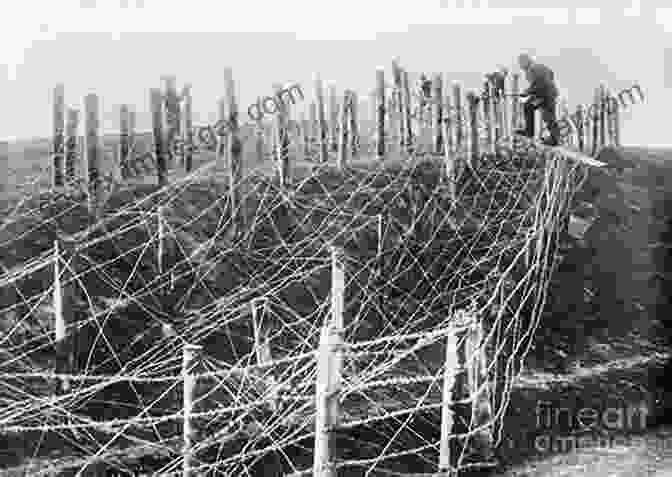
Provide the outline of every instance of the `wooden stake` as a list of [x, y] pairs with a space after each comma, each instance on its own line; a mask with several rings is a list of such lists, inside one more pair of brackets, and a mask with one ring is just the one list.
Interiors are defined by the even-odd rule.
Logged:
[[190, 88], [189, 86], [185, 86], [185, 92], [181, 108], [181, 113], [182, 119], [181, 123], [182, 155], [182, 162], [185, 172], [190, 173], [193, 168], [193, 155], [194, 147], [192, 109], [192, 98]]
[[446, 111], [447, 111], [445, 120], [443, 124], [443, 135], [445, 139], [444, 158], [444, 181], [448, 188], [452, 205], [456, 199], [456, 175], [455, 160], [456, 160], [453, 136], [453, 116], [454, 112], [451, 108], [450, 96], [446, 90], [445, 100]]
[[102, 153], [100, 141], [99, 128], [99, 107], [98, 96], [94, 94], [89, 94], [84, 98], [85, 114], [85, 159], [87, 175], [86, 179], [89, 205], [89, 212], [97, 218], [99, 212], [100, 194], [101, 189], [100, 184], [101, 180], [100, 167]]
[[600, 146], [603, 147], [608, 146], [607, 127], [608, 118], [607, 113], [607, 106], [606, 87], [604, 84], [600, 84], [598, 96], [599, 94], [600, 135]]
[[324, 163], [328, 162], [328, 151], [327, 128], [325, 116], [325, 107], [323, 83], [320, 77], [316, 74], [314, 79], [315, 87], [315, 92], [317, 104], [318, 122], [318, 134], [320, 150], [319, 157], [319, 162]]
[[335, 466], [337, 455], [335, 432], [340, 422], [340, 409], [339, 400], [342, 380], [341, 376], [342, 364], [342, 348], [343, 344], [340, 329], [332, 322], [323, 327], [320, 339], [316, 388], [315, 444], [313, 476], [318, 477], [336, 477], [337, 473]]
[[[67, 327], [64, 309], [64, 303], [63, 289], [61, 283], [61, 256], [59, 248], [59, 244], [56, 239], [54, 242], [54, 284], [53, 301], [55, 316], [55, 321], [54, 325], [55, 329], [56, 361], [56, 372], [59, 373], [67, 370], [66, 362], [68, 353], [66, 339], [66, 327]], [[68, 391], [70, 387], [69, 379], [65, 378], [61, 382], [63, 391]]]
[[453, 99], [455, 115], [455, 130], [456, 140], [455, 144], [458, 155], [463, 150], [464, 144], [464, 133], [462, 109], [462, 97], [461, 84], [457, 83], [453, 83]]
[[433, 108], [434, 112], [433, 117], [433, 149], [435, 154], [441, 154], [443, 150], [444, 140], [442, 132], [443, 112], [442, 101], [443, 97], [442, 86], [442, 80], [441, 75], [437, 73], [434, 75], [432, 87], [434, 104], [433, 102]]
[[455, 333], [451, 332], [446, 337], [444, 364], [443, 375], [444, 375], [442, 397], [441, 429], [440, 444], [440, 453], [438, 471], [444, 473], [448, 476], [452, 475], [454, 467], [453, 460], [451, 454], [450, 440], [454, 432], [453, 428], [454, 424], [454, 413], [453, 405], [455, 392], [456, 376], [458, 367], [457, 346], [457, 337]]
[[405, 145], [405, 137], [406, 133], [404, 107], [404, 100], [402, 92], [403, 90], [403, 72], [396, 58], [392, 63], [392, 70], [394, 89], [392, 94], [395, 98], [396, 103], [396, 108], [395, 112], [398, 116], [399, 120], [398, 124], [399, 130], [399, 140], [398, 144], [402, 150]]
[[[288, 126], [288, 105], [282, 101], [279, 101], [278, 110], [276, 114], [276, 140], [277, 148], [276, 155], [277, 173], [279, 178], [280, 186], [284, 188], [288, 186], [289, 182], [289, 150], [290, 144]], [[276, 83], [273, 86], [277, 96], [280, 97], [280, 92], [283, 89], [281, 84]]]
[[61, 188], [65, 185], [64, 148], [65, 116], [64, 85], [59, 83], [54, 89], [53, 129], [52, 187], [55, 188]]
[[[168, 75], [161, 77], [164, 82], [163, 104], [165, 132], [164, 145], [164, 153], [166, 157], [167, 167], [176, 167], [178, 159], [175, 155], [173, 145], [175, 139], [179, 137], [180, 129], [180, 100], [177, 92], [176, 77], [172, 75]], [[183, 163], [183, 156], [179, 158]]]
[[382, 67], [378, 67], [376, 71], [377, 87], [376, 94], [377, 92], [377, 116], [376, 120], [377, 128], [377, 146], [376, 155], [379, 160], [383, 160], [385, 157], [385, 96], [384, 70]]
[[593, 102], [593, 114], [592, 112], [593, 120], [592, 149], [592, 155], [596, 155], [598, 152], [601, 145], [600, 130], [601, 132], [600, 115], [600, 99], [599, 88], [595, 90]]
[[[268, 325], [264, 326], [263, 320], [259, 315], [259, 302], [262, 301], [261, 306], [265, 310], [266, 301], [262, 299], [254, 299], [251, 303], [254, 339], [255, 347], [255, 353], [257, 364], [262, 365], [273, 361], [270, 342], [270, 337], [271, 329]], [[270, 375], [266, 380], [271, 391], [269, 398], [269, 406], [273, 412], [278, 409], [278, 405], [277, 380], [273, 373], [272, 368], [267, 371]]]
[[620, 114], [620, 106], [618, 101], [616, 98], [612, 98], [613, 117], [614, 127], [614, 144], [617, 148], [621, 146], [621, 136], [620, 138], [621, 133]]
[[335, 84], [331, 81], [328, 86], [329, 112], [329, 133], [330, 151], [337, 151], [339, 142], [338, 131], [338, 101]]
[[118, 150], [118, 166], [120, 171], [121, 179], [127, 179], [129, 176], [129, 163], [128, 165], [130, 146], [128, 105], [121, 105], [120, 110], [120, 134]]
[[356, 159], [358, 155], [359, 145], [360, 139], [359, 135], [358, 120], [358, 104], [359, 106], [358, 96], [355, 91], [350, 91], [351, 98], [350, 107], [350, 143], [353, 159]]
[[585, 131], [584, 116], [583, 107], [580, 103], [579, 105], [577, 105], [575, 117], [576, 117], [576, 124], [578, 132], [578, 148], [582, 153], [585, 149], [585, 144], [586, 140], [585, 135]]
[[167, 167], [165, 154], [162, 122], [162, 109], [163, 97], [160, 89], [153, 87], [150, 91], [150, 108], [152, 119], [153, 143], [158, 185], [162, 187], [167, 184]]
[[503, 89], [501, 92], [500, 106], [501, 114], [501, 133], [502, 137], [511, 136], [513, 129], [511, 129], [510, 110], [509, 106], [508, 79], [508, 74], [507, 72], [504, 81]]
[[349, 145], [348, 140], [348, 114], [350, 110], [350, 106], [352, 99], [349, 90], [345, 90], [343, 96], [341, 111], [340, 126], [340, 136], [339, 145], [337, 166], [340, 171], [344, 171], [347, 167], [347, 153]]
[[68, 109], [67, 114], [66, 133], [65, 156], [65, 161], [66, 183], [72, 183], [76, 181], [77, 177], [77, 169], [78, 141], [79, 111], [76, 109]]
[[413, 132], [411, 118], [411, 100], [409, 79], [408, 72], [402, 69], [401, 73], [402, 87], [401, 93], [402, 103], [403, 125], [404, 129], [403, 140], [408, 154], [412, 154], [413, 150]]
[[520, 109], [519, 86], [519, 82], [520, 74], [515, 72], [512, 76], [511, 93], [512, 93], [511, 104], [511, 116], [512, 132], [519, 128], [520, 124], [520, 117], [521, 113]]
[[6, 141], [0, 141], [0, 177], [3, 177], [0, 180], [0, 194], [4, 194], [8, 188], [9, 183], [8, 179], [9, 169], [9, 143]]
[[491, 113], [492, 94], [493, 90], [492, 85], [487, 80], [484, 84], [485, 97], [483, 99], [483, 109], [484, 121], [486, 129], [486, 141], [488, 152], [492, 154], [495, 148], [495, 143], [493, 129], [493, 123]]
[[[483, 320], [479, 320], [474, 317], [472, 325], [467, 335], [467, 359], [470, 364], [468, 368], [469, 372], [469, 379], [471, 403], [471, 420], [473, 427], [487, 426], [492, 421], [492, 410], [490, 404], [490, 386], [488, 382], [486, 354], [486, 344], [484, 340]], [[491, 455], [492, 438], [491, 431], [487, 428], [478, 432], [478, 437], [480, 446], [484, 454], [482, 457], [488, 459]]]
[[191, 477], [195, 475], [192, 470], [193, 462], [192, 450], [193, 444], [193, 431], [191, 417], [193, 408], [196, 379], [192, 373], [197, 364], [202, 349], [201, 345], [185, 344], [183, 348], [183, 362], [182, 366], [183, 386], [183, 477]]
[[240, 183], [242, 180], [242, 144], [239, 134], [238, 109], [235, 94], [235, 84], [232, 75], [232, 68], [228, 67], [224, 69], [225, 94], [228, 113], [227, 121], [228, 123], [228, 150], [229, 162], [228, 166], [229, 178], [230, 209], [232, 216], [233, 231], [234, 235], [240, 231], [243, 224], [242, 222], [245, 216], [241, 199], [240, 188]]
[[345, 278], [345, 266], [344, 259], [345, 253], [343, 249], [339, 247], [332, 246], [330, 248], [332, 260], [332, 321], [339, 330], [344, 330], [344, 318], [345, 292], [346, 283]]
[[479, 141], [477, 107], [477, 103], [478, 99], [476, 94], [471, 90], [466, 97], [469, 103], [470, 125], [470, 133], [471, 131], [470, 143], [471, 159], [475, 164], [479, 157]]

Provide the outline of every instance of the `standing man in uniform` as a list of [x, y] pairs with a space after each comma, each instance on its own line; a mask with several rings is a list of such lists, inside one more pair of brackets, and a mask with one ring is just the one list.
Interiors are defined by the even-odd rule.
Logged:
[[526, 126], [524, 130], [515, 131], [516, 133], [524, 135], [530, 138], [534, 138], [534, 113], [536, 109], [541, 109], [543, 119], [549, 130], [551, 137], [543, 142], [550, 146], [557, 146], [560, 142], [560, 130], [556, 118], [556, 102], [558, 95], [558, 90], [554, 80], [554, 73], [549, 68], [542, 64], [534, 62], [528, 54], [522, 53], [518, 58], [519, 65], [525, 74], [529, 86], [520, 96], [528, 98], [523, 107]]

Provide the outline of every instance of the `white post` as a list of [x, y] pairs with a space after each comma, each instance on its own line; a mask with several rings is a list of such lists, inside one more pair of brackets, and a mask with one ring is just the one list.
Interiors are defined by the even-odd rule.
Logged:
[[451, 332], [446, 337], [444, 365], [444, 377], [442, 395], [442, 408], [441, 421], [440, 454], [438, 472], [448, 473], [447, 476], [452, 472], [450, 441], [454, 423], [453, 398], [456, 382], [456, 372], [458, 367], [457, 346], [457, 337], [455, 333]]
[[[268, 325], [264, 326], [263, 321], [259, 316], [258, 303], [260, 299], [254, 299], [251, 303], [255, 355], [257, 364], [261, 365], [273, 361], [270, 344], [270, 329]], [[277, 396], [277, 381], [271, 369], [268, 371], [270, 375], [266, 380], [270, 388], [274, 389], [270, 394], [269, 406], [273, 412], [278, 408]], [[265, 308], [265, 299], [262, 305]]]
[[191, 415], [193, 407], [195, 386], [196, 380], [192, 372], [197, 362], [202, 347], [199, 345], [185, 344], [183, 350], [183, 364], [182, 368], [183, 384], [183, 477], [191, 477], [195, 474], [192, 473], [192, 443], [193, 432], [191, 420]]

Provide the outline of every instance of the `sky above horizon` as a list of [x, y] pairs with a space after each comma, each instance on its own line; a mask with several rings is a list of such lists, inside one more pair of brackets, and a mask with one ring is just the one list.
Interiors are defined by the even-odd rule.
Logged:
[[299, 0], [242, 2], [149, 0], [23, 0], [0, 18], [0, 83], [4, 112], [0, 117], [0, 140], [50, 136], [52, 127], [53, 87], [60, 82], [64, 83], [66, 106], [83, 110], [83, 96], [93, 92], [100, 96], [104, 134], [118, 131], [118, 106], [123, 103], [132, 105], [137, 112], [137, 130], [150, 128], [149, 88], [161, 86], [161, 75], [176, 75], [179, 89], [185, 82], [192, 85], [194, 121], [201, 124], [216, 120], [217, 101], [223, 94], [223, 70], [232, 67], [241, 112], [247, 122], [247, 108], [257, 97], [271, 95], [273, 83], [299, 83], [307, 97], [296, 106], [302, 112], [313, 98], [313, 75], [318, 72], [325, 81], [334, 81], [339, 92], [348, 87], [365, 96], [375, 85], [375, 68], [382, 65], [389, 80], [391, 60], [396, 57], [411, 72], [440, 72], [472, 89], [480, 87], [483, 74], [503, 65], [516, 70], [516, 56], [525, 50], [552, 69], [571, 106], [591, 100], [595, 86], [604, 81], [615, 92], [638, 83], [645, 93], [645, 101], [629, 107], [622, 116], [622, 141], [624, 145], [672, 146], [667, 110], [672, 104], [672, 8], [664, 8], [665, 0], [427, 0], [420, 2], [367, 0], [330, 2]]

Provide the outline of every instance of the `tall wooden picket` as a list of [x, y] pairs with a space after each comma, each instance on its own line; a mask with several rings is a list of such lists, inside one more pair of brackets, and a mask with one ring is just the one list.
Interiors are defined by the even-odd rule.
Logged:
[[586, 142], [585, 133], [585, 124], [583, 106], [581, 104], [577, 105], [575, 116], [576, 118], [576, 124], [578, 132], [578, 148], [581, 152], [585, 151]]
[[347, 167], [347, 155], [349, 146], [348, 137], [348, 122], [351, 102], [352, 98], [349, 90], [345, 90], [343, 95], [341, 111], [340, 125], [339, 144], [337, 166], [340, 171], [344, 171]]
[[338, 113], [338, 100], [336, 87], [335, 83], [330, 81], [327, 88], [328, 96], [329, 128], [329, 135], [330, 151], [334, 152], [338, 151], [339, 138], [338, 131], [338, 122], [339, 118]]
[[100, 123], [99, 120], [99, 105], [98, 96], [94, 94], [89, 94], [84, 98], [85, 120], [85, 127], [84, 143], [86, 171], [86, 180], [88, 196], [88, 205], [90, 214], [97, 217], [99, 213], [99, 209], [101, 188], [101, 176], [100, 172], [102, 156], [101, 138], [99, 132]]
[[[251, 301], [251, 304], [255, 356], [258, 365], [263, 365], [273, 361], [270, 338], [271, 328], [263, 319], [267, 316], [264, 312], [267, 304], [267, 300], [263, 298], [258, 298]], [[265, 369], [261, 374], [268, 386], [272, 389], [269, 395], [269, 408], [273, 411], [277, 410], [278, 406], [278, 396], [277, 387], [278, 383], [273, 369]]]
[[[288, 112], [290, 107], [280, 99], [278, 102], [278, 110], [275, 117], [275, 135], [277, 148], [276, 155], [277, 175], [279, 179], [280, 186], [284, 188], [288, 186], [290, 178], [289, 165], [289, 160], [290, 144], [288, 126]], [[283, 89], [281, 84], [275, 83], [273, 87], [277, 97], [280, 98], [280, 92]]]
[[408, 154], [412, 153], [414, 149], [413, 142], [413, 131], [411, 117], [411, 100], [409, 78], [407, 70], [402, 70], [401, 74], [402, 80], [403, 115], [404, 115], [405, 138], [404, 138], [406, 149]]
[[79, 140], [78, 141], [79, 110], [69, 108], [67, 111], [66, 132], [65, 153], [65, 165], [66, 183], [72, 184], [77, 178], [77, 164]]
[[495, 144], [491, 111], [492, 97], [492, 85], [487, 80], [484, 84], [484, 88], [485, 94], [482, 102], [483, 106], [483, 113], [484, 123], [486, 130], [486, 143], [488, 152], [492, 154], [495, 148], [494, 145]]
[[65, 116], [64, 84], [59, 83], [54, 87], [53, 122], [52, 165], [52, 188], [62, 188], [65, 184], [64, 150]]
[[314, 78], [315, 94], [317, 105], [317, 118], [318, 132], [319, 154], [319, 162], [324, 163], [328, 162], [328, 148], [327, 127], [325, 115], [325, 103], [323, 81], [317, 73]]
[[454, 457], [451, 451], [451, 438], [454, 432], [455, 410], [453, 405], [456, 395], [456, 378], [458, 366], [457, 347], [457, 334], [451, 329], [445, 340], [445, 350], [444, 357], [442, 399], [440, 445], [438, 471], [443, 473], [447, 477], [452, 477], [454, 475]]
[[376, 129], [376, 155], [377, 159], [382, 160], [385, 158], [385, 108], [386, 110], [385, 97], [384, 67], [378, 67], [376, 71], [376, 102], [377, 106]]
[[402, 91], [403, 87], [402, 72], [401, 68], [397, 59], [392, 61], [393, 90], [392, 95], [395, 98], [396, 112], [398, 118], [399, 136], [399, 145], [402, 150], [405, 144], [405, 123], [404, 104]]
[[161, 90], [153, 87], [150, 91], [150, 108], [152, 120], [153, 145], [155, 165], [156, 163], [157, 181], [159, 186], [165, 186], [167, 183], [167, 166], [164, 146], [163, 127], [163, 118], [162, 113], [163, 99]]
[[182, 115], [181, 127], [182, 155], [183, 165], [185, 172], [190, 173], [193, 168], [194, 139], [193, 135], [192, 108], [192, 98], [190, 88], [185, 86], [183, 101], [181, 108], [181, 117]]
[[120, 112], [120, 135], [118, 149], [118, 165], [121, 175], [121, 179], [127, 179], [129, 176], [129, 152], [131, 147], [129, 133], [129, 110], [128, 105], [121, 105], [119, 112]]
[[9, 169], [10, 171], [9, 162], [9, 142], [5, 141], [0, 141], [0, 194], [4, 194], [8, 188], [9, 180]]
[[224, 81], [226, 104], [227, 108], [228, 142], [227, 141], [229, 163], [227, 164], [229, 193], [229, 203], [232, 220], [233, 234], [238, 233], [243, 225], [243, 220], [245, 216], [242, 206], [240, 188], [240, 184], [242, 180], [242, 169], [243, 165], [242, 156], [242, 143], [240, 137], [238, 117], [238, 108], [235, 95], [235, 86], [232, 74], [232, 68], [228, 67], [224, 69]]
[[621, 146], [621, 135], [620, 112], [620, 106], [618, 100], [613, 96], [611, 101], [613, 110], [614, 134], [614, 144], [617, 148]]
[[203, 346], [186, 343], [183, 348], [182, 376], [183, 382], [183, 449], [182, 447], [183, 460], [182, 473], [183, 477], [192, 477], [196, 475], [193, 469], [194, 458], [193, 457], [193, 446], [194, 430], [191, 416], [195, 399], [195, 389], [196, 379], [194, 375], [194, 371], [198, 363]]
[[433, 78], [432, 86], [433, 108], [434, 111], [433, 116], [433, 152], [436, 154], [441, 154], [444, 146], [444, 138], [442, 130], [443, 116], [443, 107], [442, 103], [443, 97], [443, 92], [442, 79], [440, 74], [436, 73]]
[[337, 477], [335, 465], [337, 459], [336, 450], [335, 433], [340, 422], [340, 407], [339, 402], [342, 378], [343, 354], [342, 356], [344, 321], [343, 317], [344, 303], [345, 281], [343, 259], [343, 250], [337, 247], [332, 247], [332, 298], [331, 317], [322, 329], [318, 354], [318, 368], [316, 388], [315, 442], [313, 476], [318, 477]]
[[480, 153], [478, 125], [478, 96], [472, 91], [470, 91], [467, 96], [469, 107], [469, 117], [470, 139], [470, 158], [473, 165], [475, 165]]
[[358, 154], [360, 140], [358, 123], [359, 103], [358, 94], [354, 91], [350, 91], [351, 100], [350, 101], [350, 146], [353, 159], [356, 159]]
[[464, 144], [464, 133], [462, 107], [462, 91], [460, 83], [455, 82], [453, 85], [453, 105], [455, 113], [454, 117], [455, 135], [456, 139], [455, 144], [456, 150], [458, 153], [463, 150]]
[[512, 130], [514, 131], [520, 127], [520, 100], [519, 96], [520, 92], [519, 85], [520, 73], [513, 73], [511, 77], [511, 118]]

